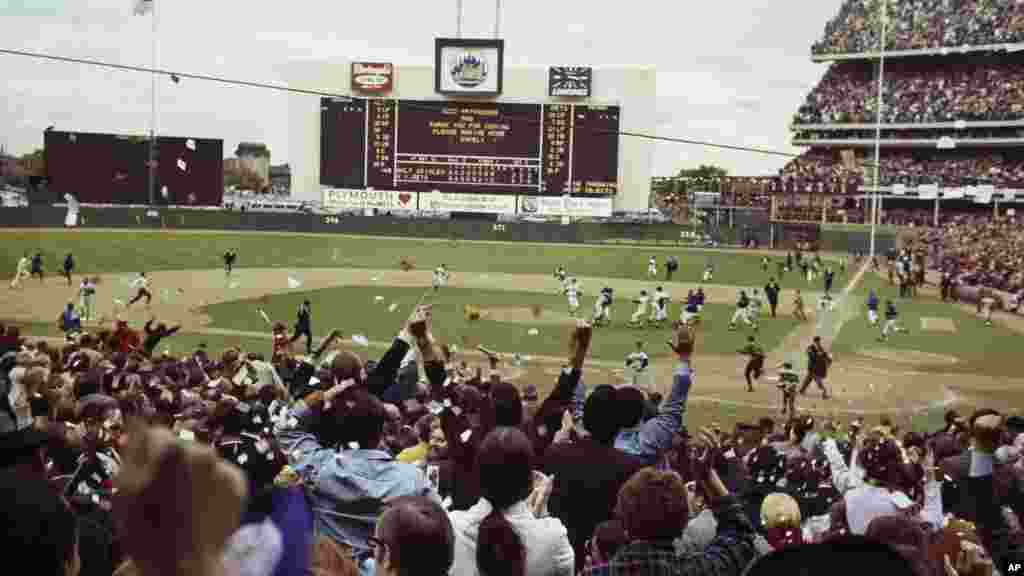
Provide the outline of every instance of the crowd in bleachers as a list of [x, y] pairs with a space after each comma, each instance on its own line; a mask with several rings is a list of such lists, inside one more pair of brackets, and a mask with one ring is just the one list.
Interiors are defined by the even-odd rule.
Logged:
[[940, 227], [929, 230], [922, 235], [922, 243], [929, 246], [936, 254], [936, 267], [947, 273], [958, 282], [970, 286], [982, 286], [1024, 297], [1024, 233], [1016, 216], [1003, 216], [995, 218], [982, 215], [970, 216], [960, 215], [941, 223]]
[[[897, 59], [886, 63], [883, 90], [883, 124], [900, 123], [937, 123], [941, 122], [1019, 120], [1024, 116], [1024, 61], [1016, 57], [1005, 56], [998, 60], [979, 60], [975, 58], [946, 57], [939, 61], [932, 59]], [[796, 113], [795, 124], [817, 124], [850, 123], [872, 124], [876, 123], [877, 79], [875, 67], [861, 62], [833, 63]]]
[[[887, 1], [889, 21], [885, 45], [886, 50], [918, 50], [1024, 42], [1024, 4], [1008, 0], [986, 0], [964, 1], [942, 0], [914, 0], [910, 1]], [[880, 46], [881, 26], [880, 18], [883, 0], [845, 0], [838, 14], [827, 23], [823, 38], [811, 47], [814, 54], [832, 54], [877, 52]]]
[[[882, 186], [900, 183], [910, 186], [933, 183], [943, 186], [963, 186], [987, 183], [999, 188], [1024, 189], [1024, 158], [1008, 149], [977, 149], [947, 150], [925, 149], [890, 149], [882, 148], [879, 175]], [[832, 177], [836, 172], [852, 174], [843, 167], [839, 150], [825, 149], [811, 149], [786, 165], [782, 171], [783, 178], [823, 179]], [[873, 164], [873, 156], [863, 150], [857, 150], [856, 155], [857, 167]]]
[[[28, 341], [11, 327], [0, 338], [4, 408], [0, 413], [0, 539], [4, 550], [15, 551], [32, 574], [261, 575], [450, 574], [454, 575], [633, 574], [755, 575], [834, 570], [837, 562], [855, 562], [859, 573], [925, 576], [944, 575], [944, 554], [958, 575], [1007, 565], [1021, 558], [1020, 514], [1024, 514], [1024, 421], [984, 410], [964, 419], [950, 412], [942, 429], [923, 434], [900, 430], [885, 418], [876, 428], [860, 419], [845, 424], [798, 415], [778, 426], [767, 415], [755, 424], [687, 431], [683, 423], [689, 394], [701, 387], [691, 366], [699, 345], [697, 329], [678, 325], [671, 343], [676, 368], [666, 396], [581, 379], [591, 342], [601, 336], [583, 321], [569, 329], [566, 361], [550, 394], [541, 400], [532, 384], [521, 388], [503, 379], [506, 359], [489, 352], [484, 366], [472, 369], [462, 351], [435, 341], [429, 306], [415, 310], [385, 354], [373, 363], [346, 349], [336, 331], [305, 357], [291, 351], [286, 339], [275, 340], [273, 355], [231, 348], [216, 356], [202, 347], [183, 359], [155, 353], [125, 324], [71, 337], [64, 347]], [[969, 555], [947, 545], [953, 539], [970, 543]]]

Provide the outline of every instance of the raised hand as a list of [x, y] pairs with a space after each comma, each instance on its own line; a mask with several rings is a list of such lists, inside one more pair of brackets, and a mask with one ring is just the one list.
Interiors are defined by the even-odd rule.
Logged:
[[569, 347], [569, 356], [570, 364], [578, 370], [582, 368], [583, 364], [591, 342], [593, 332], [592, 325], [588, 322], [584, 320], [578, 320], [576, 325], [571, 333]]
[[166, 429], [148, 429], [132, 421], [123, 455], [122, 469], [114, 482], [117, 488], [113, 510], [128, 555], [132, 557], [145, 575], [185, 575], [212, 576], [218, 572], [220, 555], [227, 540], [239, 524], [247, 489], [242, 472], [220, 460], [213, 450], [198, 443], [179, 441]]

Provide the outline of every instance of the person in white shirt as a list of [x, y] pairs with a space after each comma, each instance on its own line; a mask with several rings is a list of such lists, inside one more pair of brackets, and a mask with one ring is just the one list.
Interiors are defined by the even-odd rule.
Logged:
[[434, 272], [433, 275], [432, 284], [434, 291], [438, 291], [440, 287], [444, 286], [447, 284], [449, 277], [449, 273], [445, 265], [441, 264]]
[[548, 517], [547, 500], [553, 484], [552, 480], [533, 470], [535, 458], [530, 440], [519, 429], [502, 427], [490, 432], [480, 445], [477, 456], [481, 498], [470, 510], [450, 512], [449, 517], [455, 534], [454, 561], [449, 572], [450, 576], [477, 576], [483, 574], [519, 574], [525, 576], [571, 576], [574, 572], [575, 555], [566, 528], [559, 519]]
[[569, 316], [575, 317], [580, 306], [578, 298], [580, 293], [577, 279], [574, 277], [569, 279], [568, 284], [565, 289], [565, 294], [568, 299]]
[[644, 322], [644, 317], [646, 316], [649, 297], [646, 290], [641, 290], [639, 297], [633, 301], [637, 305], [637, 309], [632, 316], [629, 324], [633, 327], [643, 326]]
[[648, 268], [647, 273], [649, 277], [653, 278], [657, 276], [657, 264], [655, 256], [650, 256], [648, 263]]
[[149, 292], [150, 282], [145, 272], [140, 272], [139, 276], [132, 282], [131, 287], [137, 289], [136, 295], [127, 305], [127, 307], [131, 307], [136, 302], [144, 298], [146, 299], [146, 306], [149, 306], [153, 295]]
[[12, 289], [20, 287], [21, 281], [30, 278], [30, 260], [27, 253], [18, 261], [15, 275], [10, 285]]
[[657, 287], [653, 296], [653, 307], [650, 318], [650, 322], [660, 325], [666, 321], [668, 315], [667, 311], [670, 298], [660, 285], [659, 287]]
[[94, 305], [96, 290], [95, 279], [86, 276], [81, 282], [79, 290], [81, 314], [83, 321], [91, 321], [94, 317]]

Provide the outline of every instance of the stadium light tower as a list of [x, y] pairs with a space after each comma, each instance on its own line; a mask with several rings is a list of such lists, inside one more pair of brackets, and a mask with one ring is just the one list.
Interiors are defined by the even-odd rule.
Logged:
[[876, 228], [879, 217], [880, 157], [880, 145], [882, 122], [885, 48], [885, 38], [887, 29], [888, 11], [888, 0], [882, 0], [881, 5], [881, 32], [879, 50], [878, 81], [877, 94], [873, 178], [873, 188], [871, 214], [870, 243], [870, 256], [874, 257], [876, 253]]

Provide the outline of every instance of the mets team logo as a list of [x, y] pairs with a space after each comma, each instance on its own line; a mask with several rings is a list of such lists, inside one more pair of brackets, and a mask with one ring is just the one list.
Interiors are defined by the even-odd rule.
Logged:
[[485, 82], [488, 78], [489, 68], [486, 60], [477, 55], [472, 52], [465, 52], [461, 54], [452, 56], [449, 60], [449, 73], [452, 80], [461, 87], [466, 88], [474, 88], [479, 86]]

